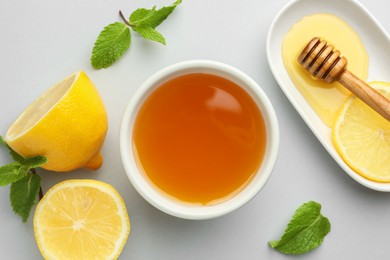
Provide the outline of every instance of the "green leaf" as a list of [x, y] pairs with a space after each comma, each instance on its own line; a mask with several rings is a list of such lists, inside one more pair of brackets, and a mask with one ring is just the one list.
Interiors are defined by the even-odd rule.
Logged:
[[31, 169], [38, 167], [47, 162], [46, 156], [36, 156], [25, 158], [17, 153], [5, 142], [0, 135], [0, 145], [4, 146], [8, 149], [10, 154], [15, 161], [0, 167], [0, 186], [11, 184], [10, 195], [11, 205], [15, 213], [22, 217], [23, 222], [27, 221], [40, 189], [40, 178], [38, 175], [29, 173]]
[[35, 203], [37, 197], [39, 193], [40, 187], [40, 179], [41, 179], [38, 175], [34, 174], [29, 174], [11, 185], [10, 196], [11, 204], [14, 212], [22, 217], [23, 222], [26, 222], [30, 214], [30, 212]]
[[113, 64], [116, 60], [124, 54], [130, 46], [131, 40], [131, 36], [130, 31], [126, 24], [118, 22], [115, 22], [105, 27], [98, 37], [96, 41], [92, 51], [91, 62], [92, 66], [96, 69], [106, 68]]
[[7, 145], [2, 136], [0, 134], [0, 145], [2, 145], [6, 147], [7, 147]]
[[148, 19], [149, 19], [153, 16], [156, 11], [156, 7], [154, 5], [152, 9], [140, 8], [133, 12], [130, 16], [129, 20], [131, 25], [135, 27], [140, 26], [142, 26], [142, 23], [147, 23]]
[[131, 14], [129, 19], [131, 24], [134, 24], [136, 28], [137, 27], [150, 27], [154, 29], [155, 28], [163, 22], [174, 10], [179, 4], [181, 4], [182, 0], [178, 0], [171, 5], [166, 7], [162, 7], [161, 9], [155, 10], [155, 6], [151, 9], [147, 9], [143, 8], [138, 9]]
[[4, 186], [17, 181], [26, 176], [29, 170], [29, 169], [16, 162], [13, 162], [0, 167], [0, 186]]
[[285, 254], [300, 254], [305, 253], [317, 247], [322, 243], [325, 236], [329, 233], [331, 225], [328, 219], [321, 214], [321, 204], [311, 201], [304, 204], [297, 209], [280, 240], [272, 241], [268, 241], [271, 247]]
[[165, 39], [159, 32], [154, 29], [150, 27], [133, 27], [134, 31], [138, 32], [140, 35], [146, 39], [147, 39], [162, 43], [164, 45], [166, 44]]
[[21, 163], [19, 164], [24, 164], [25, 159], [24, 157], [20, 155], [16, 152], [10, 147], [7, 145], [8, 150], [9, 148], [9, 153], [11, 156], [15, 161]]
[[43, 156], [33, 156], [35, 157], [31, 157], [25, 158], [22, 164], [30, 169], [32, 168], [36, 168], [41, 166], [47, 162], [47, 158]]

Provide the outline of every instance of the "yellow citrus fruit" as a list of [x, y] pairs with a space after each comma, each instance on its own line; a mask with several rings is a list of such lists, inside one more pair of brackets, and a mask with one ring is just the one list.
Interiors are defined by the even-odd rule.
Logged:
[[108, 125], [107, 115], [101, 98], [95, 86], [83, 71], [80, 71], [71, 75], [47, 91], [34, 101], [19, 117], [10, 127], [5, 136], [5, 140], [10, 147], [18, 153], [26, 157], [38, 155], [45, 156], [49, 161], [42, 167], [48, 170], [63, 172], [85, 167], [96, 170], [101, 166], [103, 159], [100, 151], [104, 141]]
[[[390, 122], [385, 119], [356, 97], [350, 96], [346, 101], [340, 111], [333, 128], [332, 137], [336, 149], [345, 162], [355, 171], [361, 175], [371, 180], [379, 182], [390, 182]], [[373, 82], [369, 84], [386, 97], [390, 99], [390, 83], [380, 82]]]
[[125, 204], [119, 193], [110, 185], [100, 181], [92, 180], [66, 180], [55, 185], [49, 190], [37, 205], [34, 216], [34, 231], [37, 244], [41, 253], [45, 259], [116, 259], [121, 253], [130, 232], [130, 223]]

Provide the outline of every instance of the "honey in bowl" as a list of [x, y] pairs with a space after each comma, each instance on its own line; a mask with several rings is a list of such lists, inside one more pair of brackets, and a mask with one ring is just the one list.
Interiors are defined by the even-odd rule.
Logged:
[[150, 93], [143, 103], [138, 112], [135, 120], [133, 134], [133, 150], [139, 165], [150, 182], [162, 192], [171, 197], [182, 202], [205, 205], [213, 205], [227, 200], [242, 190], [253, 178], [261, 165], [266, 145], [266, 135], [264, 119], [258, 107], [249, 94], [237, 84], [219, 76], [202, 73], [192, 73], [179, 76], [169, 80], [162, 84]]

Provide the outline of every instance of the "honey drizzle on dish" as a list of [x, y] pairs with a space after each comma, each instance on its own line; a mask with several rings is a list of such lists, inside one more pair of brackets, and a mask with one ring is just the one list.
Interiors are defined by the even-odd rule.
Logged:
[[315, 14], [304, 17], [290, 28], [284, 39], [282, 45], [282, 55], [284, 66], [291, 79], [302, 95], [311, 107], [316, 113], [325, 125], [332, 127], [338, 111], [350, 93], [338, 81], [331, 84], [316, 79], [308, 74], [297, 61], [298, 56], [309, 40], [316, 36], [326, 39], [332, 45], [340, 51], [348, 60], [348, 69], [363, 80], [367, 80], [368, 68], [368, 55], [357, 33], [346, 23], [335, 15], [329, 14]]

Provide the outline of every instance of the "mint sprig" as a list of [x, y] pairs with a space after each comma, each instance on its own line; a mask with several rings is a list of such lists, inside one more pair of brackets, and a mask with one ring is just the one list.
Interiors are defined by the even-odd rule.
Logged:
[[0, 135], [0, 145], [4, 146], [9, 152], [14, 161], [0, 167], [0, 186], [11, 185], [10, 194], [11, 205], [14, 212], [20, 216], [24, 222], [26, 222], [35, 203], [37, 197], [40, 192], [40, 177], [36, 174], [35, 169], [48, 161], [45, 156], [39, 156], [29, 157], [25, 158], [17, 153], [5, 142]]
[[108, 68], [110, 66], [115, 62], [130, 48], [131, 42], [131, 38], [130, 27], [143, 38], [161, 43], [161, 44], [166, 45], [166, 41], [163, 35], [155, 29], [159, 25], [167, 18], [182, 1], [183, 0], [178, 0], [171, 5], [157, 9], [155, 6], [150, 9], [142, 8], [137, 9], [130, 15], [129, 19], [126, 19], [121, 11], [118, 11], [123, 22], [115, 22], [105, 27], [100, 33], [93, 47], [91, 58], [91, 64], [96, 69]]
[[18, 181], [11, 184], [10, 195], [11, 205], [15, 213], [22, 217], [23, 222], [26, 222], [30, 214], [31, 210], [35, 203], [40, 190], [40, 182], [41, 178], [36, 174], [29, 173]]
[[321, 214], [321, 205], [313, 200], [304, 204], [297, 209], [280, 240], [269, 241], [269, 245], [273, 248], [285, 254], [303, 254], [321, 245], [325, 236], [329, 233], [331, 226], [329, 220]]

